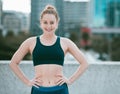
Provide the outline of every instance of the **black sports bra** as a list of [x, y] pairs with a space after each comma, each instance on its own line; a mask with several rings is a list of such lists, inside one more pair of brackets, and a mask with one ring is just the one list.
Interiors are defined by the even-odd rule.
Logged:
[[47, 46], [43, 45], [40, 41], [40, 37], [38, 36], [36, 39], [36, 45], [34, 49], [32, 54], [33, 60], [33, 62], [34, 66], [44, 64], [55, 64], [63, 66], [64, 62], [64, 52], [61, 47], [60, 42], [60, 37], [57, 37], [56, 41], [53, 45], [49, 46]]

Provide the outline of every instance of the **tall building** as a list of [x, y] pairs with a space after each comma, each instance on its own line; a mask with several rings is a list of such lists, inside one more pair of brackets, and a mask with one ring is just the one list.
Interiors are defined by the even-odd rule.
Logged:
[[120, 27], [120, 2], [112, 2], [108, 3], [106, 10], [106, 17], [105, 22], [107, 27], [118, 27], [116, 28]]
[[[92, 17], [91, 15], [92, 19], [91, 17], [92, 21], [91, 19], [92, 23], [91, 26], [94, 27], [107, 27], [108, 26], [109, 28], [110, 25], [107, 24], [114, 24], [112, 25], [110, 26], [112, 27], [117, 26], [115, 24], [119, 23], [120, 22], [115, 22], [116, 20], [110, 22], [109, 23], [108, 18], [111, 19], [112, 19], [110, 15], [110, 12], [114, 17], [112, 18], [117, 18], [115, 17], [120, 18], [117, 16], [119, 16], [119, 12], [118, 8], [120, 0], [90, 0], [91, 4], [91, 13]], [[113, 13], [112, 10], [117, 10], [117, 12], [118, 14], [115, 14], [116, 12]], [[112, 7], [113, 6], [115, 7]], [[108, 9], [109, 8], [111, 9]]]
[[21, 31], [25, 31], [28, 32], [29, 31], [30, 19], [30, 14], [25, 14], [24, 12], [23, 14], [19, 14], [20, 18], [21, 16], [22, 28], [21, 26]]
[[0, 0], [0, 30], [2, 27], [2, 23], [1, 25], [2, 20], [1, 22], [2, 18], [2, 1]]
[[64, 1], [62, 0], [55, 0], [55, 5], [57, 9], [60, 19], [59, 25], [57, 31], [57, 35], [64, 36], [65, 32], [64, 31], [64, 11], [63, 13], [64, 9]]
[[38, 0], [34, 1], [36, 0], [31, 0], [31, 17], [30, 30], [32, 33], [32, 34], [36, 35], [37, 34], [41, 34], [42, 32], [40, 28], [40, 14], [47, 4], [51, 4], [51, 5], [55, 6], [58, 12], [60, 17], [60, 21], [58, 30], [57, 34], [62, 35], [63, 35], [63, 8], [62, 10], [63, 6], [63, 0]]
[[69, 30], [71, 28], [80, 27], [81, 24], [87, 26], [89, 25], [89, 16], [88, 18], [89, 12], [89, 8], [88, 8], [89, 6], [89, 2], [87, 1], [81, 2], [83, 1], [79, 2], [75, 2], [65, 1], [64, 4], [64, 23], [65, 25], [64, 26], [66, 31], [69, 27]]
[[12, 31], [16, 34], [18, 34], [18, 32], [23, 31], [28, 31], [29, 26], [28, 21], [29, 17], [28, 19], [28, 15], [27, 17], [25, 14], [13, 11], [4, 11], [2, 19], [2, 23], [4, 28], [4, 31], [5, 29], [7, 34], [8, 31]]

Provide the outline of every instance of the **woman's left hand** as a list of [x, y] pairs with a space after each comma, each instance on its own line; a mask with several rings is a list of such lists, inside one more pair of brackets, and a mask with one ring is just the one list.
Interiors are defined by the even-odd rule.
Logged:
[[57, 82], [56, 83], [57, 85], [61, 85], [65, 83], [68, 85], [72, 84], [69, 79], [63, 76], [64, 77], [59, 77]]

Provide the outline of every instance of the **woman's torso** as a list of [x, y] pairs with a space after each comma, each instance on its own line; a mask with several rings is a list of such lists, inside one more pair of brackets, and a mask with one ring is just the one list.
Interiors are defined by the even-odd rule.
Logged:
[[[43, 64], [35, 66], [35, 77], [36, 79], [40, 79], [42, 82], [42, 84], [40, 85], [45, 86], [55, 86], [60, 77], [63, 77], [63, 73], [62, 66], [61, 65], [53, 64]], [[31, 41], [32, 46], [31, 44], [30, 49], [30, 53], [32, 54], [34, 49], [36, 45], [36, 41], [37, 43], [36, 38], [35, 36]], [[63, 41], [62, 40], [61, 38], [60, 40], [60, 44], [63, 51], [65, 55], [66, 51], [67, 53], [67, 48]]]
[[47, 65], [39, 65], [35, 67], [35, 78], [38, 79], [42, 81], [41, 85], [44, 86], [55, 86], [56, 85], [58, 80], [59, 80], [59, 78], [63, 76], [62, 67], [63, 66], [58, 65], [56, 65], [52, 64], [54, 65], [50, 64], [51, 65], [45, 64]]

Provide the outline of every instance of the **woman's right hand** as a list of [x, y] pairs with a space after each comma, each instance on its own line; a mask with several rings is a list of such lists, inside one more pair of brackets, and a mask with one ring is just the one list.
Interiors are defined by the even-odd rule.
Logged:
[[43, 81], [42, 80], [37, 78], [38, 79], [35, 78], [31, 80], [28, 80], [30, 81], [26, 84], [31, 87], [34, 86], [38, 88], [38, 87], [42, 85]]

